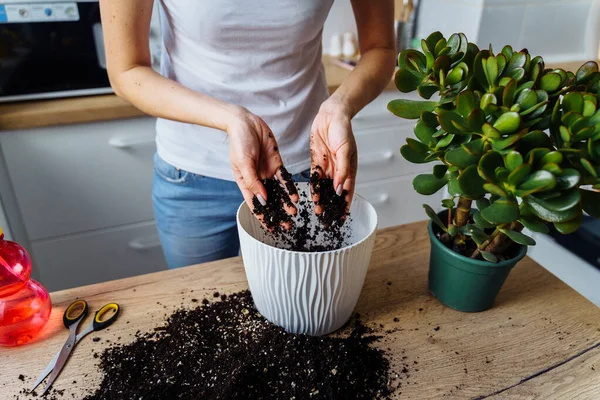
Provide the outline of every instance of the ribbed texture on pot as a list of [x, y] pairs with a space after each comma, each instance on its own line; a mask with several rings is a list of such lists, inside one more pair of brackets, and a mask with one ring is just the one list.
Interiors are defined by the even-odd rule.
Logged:
[[[289, 332], [313, 335], [323, 335], [339, 329], [350, 318], [361, 292], [374, 244], [377, 218], [374, 208], [360, 196], [355, 196], [351, 211], [351, 221], [347, 222], [351, 231], [350, 246], [335, 251], [306, 253], [288, 251], [271, 246], [272, 240], [263, 230], [246, 205], [242, 204], [238, 212], [238, 226], [244, 266], [252, 295], [257, 308], [262, 315], [272, 322], [281, 326]], [[300, 184], [299, 190], [308, 190], [308, 186]]]

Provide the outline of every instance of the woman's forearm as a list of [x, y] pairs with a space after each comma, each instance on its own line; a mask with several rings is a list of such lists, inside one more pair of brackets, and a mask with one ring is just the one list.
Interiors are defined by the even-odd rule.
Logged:
[[150, 67], [146, 66], [135, 66], [125, 71], [111, 74], [111, 82], [116, 93], [144, 112], [153, 116], [177, 121], [205, 126], [227, 131], [228, 125], [240, 107], [235, 106], [189, 89], [159, 74]]
[[348, 110], [352, 117], [380, 94], [389, 83], [393, 75], [395, 64], [395, 49], [391, 48], [373, 48], [362, 55], [359, 63], [336, 91], [331, 95], [331, 100], [343, 104]]

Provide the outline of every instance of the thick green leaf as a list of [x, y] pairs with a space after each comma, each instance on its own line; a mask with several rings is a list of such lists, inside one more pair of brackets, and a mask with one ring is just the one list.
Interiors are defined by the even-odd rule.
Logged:
[[437, 164], [439, 165], [434, 165], [433, 170], [433, 175], [438, 179], [442, 179], [445, 175], [448, 169], [448, 168], [446, 165], [442, 164]]
[[498, 63], [495, 57], [490, 57], [481, 61], [484, 63], [484, 73], [486, 77], [488, 83], [488, 87], [493, 88], [496, 84], [499, 72]]
[[420, 115], [420, 121], [426, 126], [432, 128], [436, 128], [440, 125], [437, 119], [437, 115], [435, 113], [428, 111], [422, 111]]
[[459, 115], [451, 111], [444, 110], [440, 110], [438, 116], [438, 120], [440, 124], [443, 129], [450, 133], [457, 134], [463, 134], [467, 129], [465, 120]]
[[418, 101], [403, 99], [397, 99], [389, 102], [387, 107], [389, 111], [390, 111], [397, 116], [407, 119], [418, 119], [423, 111], [427, 111], [432, 112], [437, 106], [437, 102], [431, 101]]
[[580, 181], [581, 177], [578, 171], [574, 169], [570, 168], [565, 168], [559, 176], [556, 176], [556, 190], [563, 191], [570, 189], [578, 185], [579, 181]]
[[398, 90], [404, 93], [408, 93], [414, 91], [421, 82], [422, 78], [417, 75], [413, 72], [407, 69], [399, 68], [395, 75], [395, 83]]
[[522, 154], [526, 154], [533, 149], [540, 148], [550, 148], [552, 145], [549, 138], [547, 134], [540, 130], [536, 130], [525, 134], [519, 141], [518, 145], [518, 149]]
[[528, 178], [517, 188], [521, 191], [529, 191], [534, 190], [535, 192], [554, 188], [556, 184], [556, 179], [553, 174], [547, 171], [539, 170], [526, 177]]
[[430, 147], [435, 146], [436, 142], [432, 135], [436, 132], [436, 129], [428, 126], [424, 124], [420, 119], [416, 124], [414, 128], [414, 132], [416, 137], [424, 144]]
[[475, 132], [481, 132], [482, 127], [485, 122], [485, 114], [482, 109], [477, 108], [471, 112], [468, 116], [466, 122], [469, 130]]
[[591, 216], [595, 218], [600, 218], [600, 192], [596, 191], [580, 189], [579, 191], [581, 195], [582, 201], [582, 206], [584, 211]]
[[503, 182], [501, 183], [507, 182], [509, 174], [509, 170], [503, 167], [498, 167], [495, 172], [496, 176], [498, 182]]
[[414, 71], [425, 71], [426, 67], [426, 59], [424, 54], [417, 50], [411, 49], [406, 49], [399, 54], [398, 61], [398, 66], [401, 68], [406, 68], [410, 69]]
[[546, 148], [535, 148], [528, 152], [527, 153], [526, 158], [530, 164], [535, 165], [537, 165], [545, 154], [546, 154], [550, 151]]
[[551, 72], [541, 77], [540, 83], [540, 88], [548, 92], [553, 93], [558, 90], [562, 82], [561, 77], [555, 73]]
[[575, 206], [567, 210], [563, 211], [557, 211], [549, 210], [539, 203], [537, 198], [535, 195], [531, 195], [524, 198], [524, 200], [530, 207], [534, 214], [541, 219], [548, 222], [560, 223], [569, 221], [577, 217], [577, 215], [581, 213], [579, 206]]
[[499, 117], [493, 125], [493, 127], [503, 134], [510, 134], [515, 132], [519, 127], [521, 120], [520, 115], [516, 112], [506, 112]]
[[583, 158], [579, 160], [582, 166], [588, 173], [594, 177], [598, 178], [598, 175], [595, 168], [587, 159]]
[[556, 176], [560, 176], [562, 173], [562, 169], [558, 164], [552, 163], [547, 163], [542, 167], [542, 171], [543, 170], [550, 172], [554, 175]]
[[570, 111], [581, 113], [583, 112], [584, 102], [583, 95], [579, 92], [568, 92], [564, 97], [562, 103], [564, 112], [566, 113]]
[[519, 207], [516, 201], [505, 198], [501, 198], [493, 203], [488, 207], [481, 211], [481, 216], [489, 222], [496, 225], [509, 223], [515, 220], [519, 217]]
[[502, 155], [498, 152], [494, 151], [490, 151], [483, 156], [479, 161], [478, 168], [478, 172], [481, 177], [485, 180], [489, 182], [497, 182], [496, 173], [496, 168], [500, 167], [504, 167], [504, 161]]
[[437, 85], [429, 84], [425, 84], [417, 86], [417, 91], [421, 97], [425, 99], [429, 99], [437, 92], [438, 92], [439, 88]]
[[517, 134], [513, 134], [509, 135], [506, 137], [501, 139], [497, 139], [492, 141], [492, 148], [497, 151], [501, 151], [506, 149], [510, 147], [516, 143], [523, 137], [523, 133], [519, 133]]
[[460, 232], [464, 234], [471, 237], [475, 243], [479, 246], [489, 239], [489, 237], [482, 229], [477, 226], [473, 224], [466, 224]]
[[484, 135], [487, 139], [494, 140], [498, 140], [501, 136], [500, 132], [494, 128], [488, 123], [485, 123], [482, 127], [482, 131]]
[[454, 134], [448, 134], [440, 140], [436, 145], [435, 147], [437, 151], [437, 149], [441, 149], [450, 145], [453, 140], [454, 140], [455, 136]]
[[576, 231], [580, 226], [583, 221], [583, 214], [579, 213], [575, 218], [569, 221], [563, 222], [562, 223], [556, 222], [554, 224], [555, 229], [562, 234], [570, 234]]
[[413, 186], [416, 192], [423, 195], [432, 195], [438, 191], [447, 184], [448, 180], [446, 177], [440, 179], [436, 178], [433, 174], [421, 174], [416, 176], [413, 180]]
[[491, 253], [483, 250], [480, 250], [480, 253], [485, 260], [491, 263], [497, 263], [498, 261], [497, 257]]
[[532, 238], [522, 233], [517, 231], [504, 229], [500, 229], [501, 232], [507, 236], [514, 242], [518, 244], [529, 246], [532, 246], [536, 244], [535, 240]]
[[576, 73], [576, 79], [578, 83], [583, 83], [592, 78], [593, 74], [598, 72], [598, 64], [594, 61], [588, 61], [579, 68]]
[[521, 216], [521, 217], [518, 221], [524, 226], [531, 231], [534, 232], [546, 234], [549, 233], [549, 229], [546, 223], [538, 220], [534, 217], [525, 217]]
[[467, 143], [462, 144], [462, 148], [466, 150], [469, 153], [474, 156], [479, 157], [482, 155], [484, 147], [484, 140], [482, 139], [477, 139], [471, 141]]
[[478, 174], [476, 165], [470, 165], [460, 174], [458, 178], [458, 182], [463, 193], [470, 198], [476, 198], [486, 195], [486, 190], [482, 187], [485, 182]]
[[432, 221], [434, 223], [441, 229], [445, 232], [448, 232], [447, 228], [441, 220], [435, 211], [427, 204], [422, 204], [423, 208], [424, 208], [426, 213]]
[[475, 97], [472, 91], [466, 90], [458, 95], [456, 101], [457, 106], [456, 107], [457, 111], [466, 119], [476, 107]]
[[483, 185], [483, 186], [485, 190], [493, 195], [500, 196], [498, 197], [503, 197], [507, 196], [506, 190], [505, 192], [500, 186], [494, 184], [488, 183], [487, 183]]
[[494, 228], [495, 226], [484, 219], [481, 215], [481, 211], [477, 211], [473, 213], [473, 218], [475, 222], [479, 227], [483, 229], [487, 229]]
[[540, 163], [542, 165], [549, 163], [554, 163], [559, 165], [562, 163], [563, 159], [563, 154], [558, 151], [551, 151], [547, 153], [541, 158]]
[[462, 191], [458, 183], [458, 176], [454, 177], [451, 177], [448, 183], [448, 191], [451, 196], [460, 196], [462, 195]]
[[440, 40], [444, 38], [442, 33], [438, 31], [431, 33], [425, 40], [426, 45], [428, 50], [433, 53], [437, 44]]
[[420, 142], [416, 140], [411, 138], [407, 138], [406, 140], [408, 145], [414, 150], [418, 153], [426, 153], [429, 151], [429, 147], [427, 145]]
[[510, 185], [517, 187], [530, 173], [532, 168], [530, 164], [522, 164], [509, 174], [507, 180]]
[[490, 200], [484, 197], [485, 198], [478, 199], [476, 202], [477, 207], [479, 210], [483, 210], [484, 209], [490, 205]]
[[412, 163], [418, 163], [416, 164], [431, 162], [426, 159], [428, 155], [428, 153], [420, 153], [411, 148], [409, 145], [403, 145], [400, 150], [402, 156], [408, 161]]
[[508, 78], [508, 80], [507, 84], [506, 84], [502, 95], [503, 105], [507, 107], [511, 107], [514, 103], [514, 101], [517, 85], [517, 81], [511, 78]]
[[455, 203], [454, 199], [443, 199], [442, 202], [441, 201], [443, 207], [452, 209], [455, 207]]
[[559, 192], [559, 196], [554, 196], [549, 198], [545, 198], [542, 196], [533, 195], [536, 203], [548, 210], [558, 212], [565, 211], [577, 205], [581, 199], [580, 191], [576, 189], [572, 189], [564, 192]]
[[505, 156], [505, 163], [507, 168], [511, 171], [515, 170], [515, 169], [523, 164], [523, 158], [522, 156], [519, 152], [515, 151], [509, 151]]
[[537, 93], [533, 90], [529, 89], [525, 89], [520, 91], [516, 98], [516, 102], [520, 105], [522, 110], [527, 110], [535, 106], [538, 102], [538, 98]]
[[475, 164], [479, 161], [479, 158], [470, 154], [466, 150], [461, 147], [458, 147], [450, 150], [446, 153], [445, 158], [446, 163], [459, 167], [461, 169], [465, 168], [470, 165]]

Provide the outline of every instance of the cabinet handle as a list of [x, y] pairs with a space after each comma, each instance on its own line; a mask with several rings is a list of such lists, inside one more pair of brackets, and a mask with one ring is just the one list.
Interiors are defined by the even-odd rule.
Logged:
[[359, 166], [367, 166], [381, 164], [390, 161], [394, 156], [394, 152], [389, 150], [381, 152], [373, 152], [359, 155]]
[[371, 205], [375, 207], [380, 206], [388, 202], [390, 196], [386, 193], [381, 193], [381, 194], [373, 196], [365, 197], [365, 198]]
[[132, 136], [128, 136], [114, 137], [109, 139], [108, 143], [111, 147], [116, 148], [121, 148], [119, 149], [134, 147], [136, 146], [154, 144], [155, 142], [154, 136], [150, 138], [146, 135], [140, 135], [136, 136], [130, 135]]
[[129, 247], [135, 250], [146, 250], [158, 247], [161, 245], [158, 235], [151, 235], [153, 236], [148, 236], [135, 239], [129, 242]]

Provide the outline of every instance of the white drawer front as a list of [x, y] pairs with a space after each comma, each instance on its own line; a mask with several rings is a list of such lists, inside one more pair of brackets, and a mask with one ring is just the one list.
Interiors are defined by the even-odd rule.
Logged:
[[430, 171], [433, 164], [416, 164], [410, 163], [404, 159], [400, 153], [400, 147], [406, 143], [406, 138], [413, 136], [412, 126], [407, 126], [407, 124], [375, 129], [368, 131], [364, 131], [355, 135], [358, 149], [358, 170], [357, 183], [362, 183], [387, 178], [411, 174], [424, 171]]
[[166, 269], [166, 262], [164, 258], [154, 223], [150, 222], [127, 227], [107, 230], [100, 232], [47, 240], [32, 243], [32, 250], [41, 282], [51, 291], [59, 290], [68, 288], [138, 275]]
[[439, 209], [439, 203], [442, 198], [442, 190], [431, 196], [424, 196], [415, 192], [412, 186], [413, 175], [356, 185], [356, 193], [362, 196], [370, 202], [375, 208], [378, 214], [378, 228], [382, 228], [424, 220], [428, 219], [421, 205], [426, 203], [430, 205], [435, 209]]
[[155, 121], [152, 117], [123, 120], [0, 133], [0, 142], [15, 193], [29, 237], [33, 240], [150, 220], [153, 218], [151, 198], [155, 128]]

